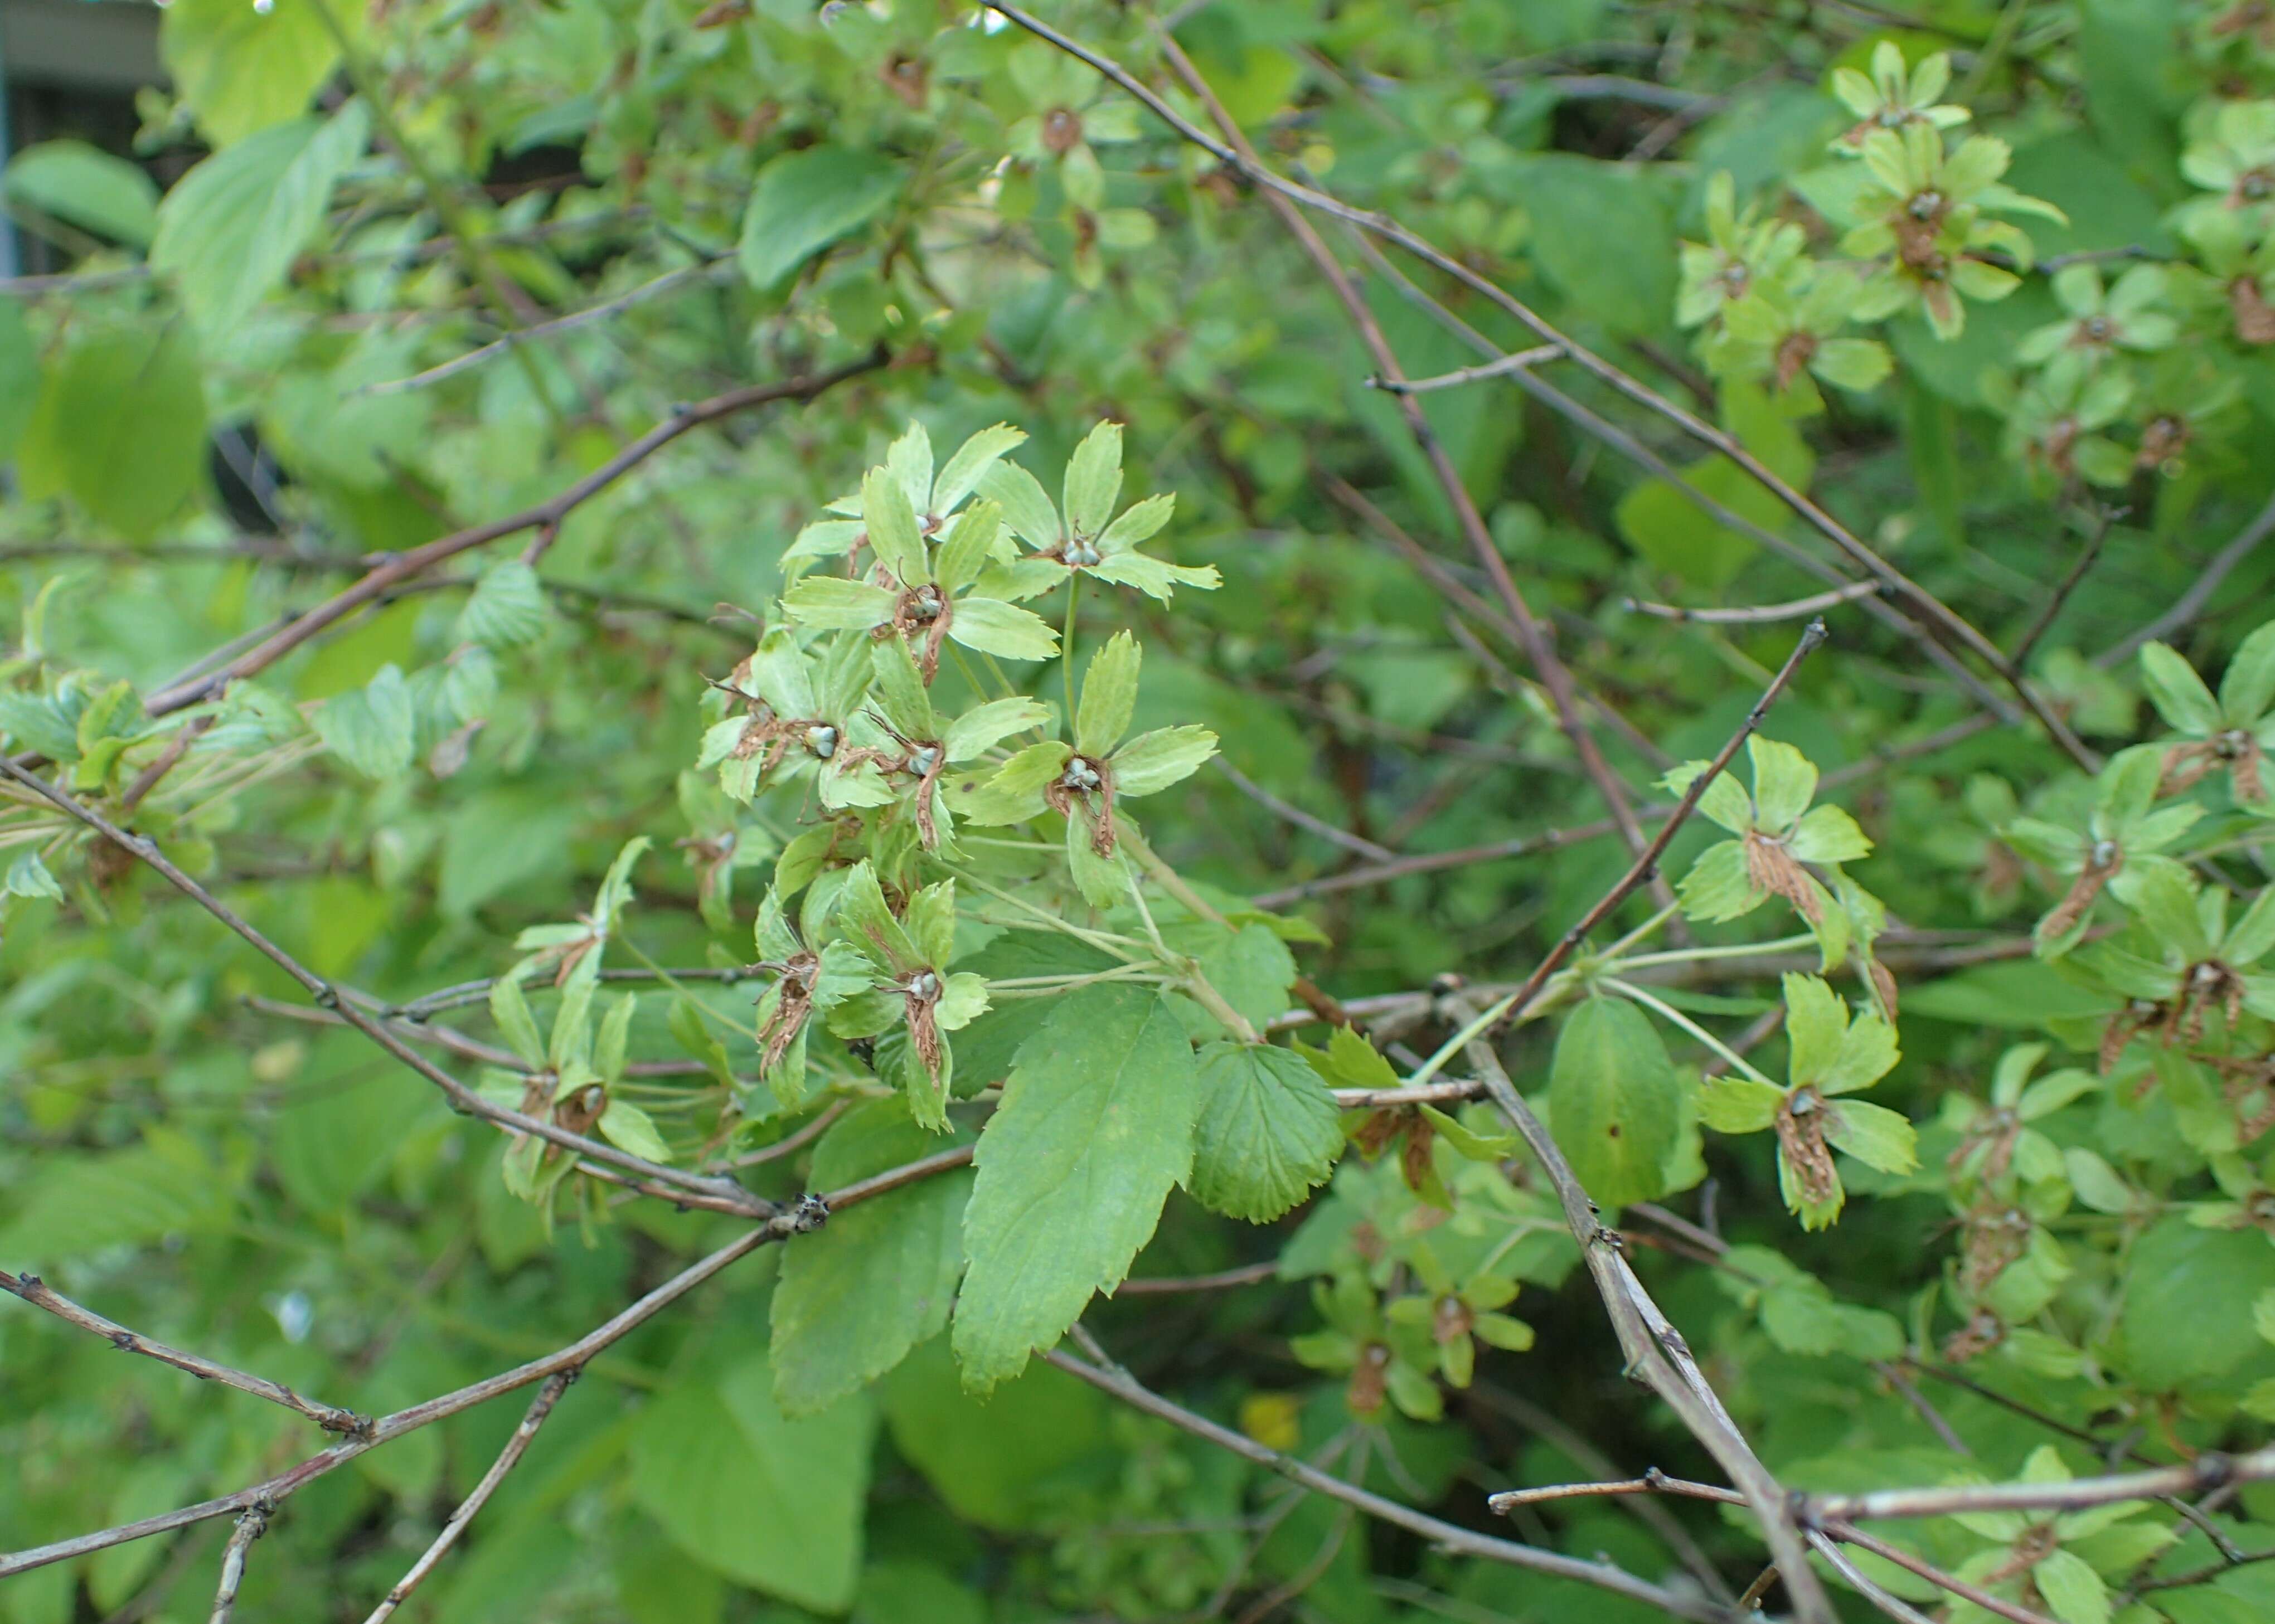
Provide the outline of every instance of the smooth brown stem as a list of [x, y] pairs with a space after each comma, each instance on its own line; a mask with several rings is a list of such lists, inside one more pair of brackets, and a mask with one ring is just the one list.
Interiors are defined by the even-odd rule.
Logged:
[[1277, 1276], [1278, 1260], [1269, 1259], [1211, 1274], [1181, 1277], [1157, 1277], [1126, 1279], [1109, 1295], [1115, 1297], [1187, 1294], [1235, 1288], [1271, 1280]]

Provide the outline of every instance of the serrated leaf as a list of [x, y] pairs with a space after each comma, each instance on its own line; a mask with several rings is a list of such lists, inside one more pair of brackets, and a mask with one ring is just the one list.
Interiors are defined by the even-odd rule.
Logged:
[[2142, 647], [2139, 657], [2143, 683], [2151, 701], [2164, 720], [2177, 731], [2205, 738], [2220, 730], [2221, 707], [2202, 679], [2183, 657], [2164, 643], [2151, 641]]
[[1338, 1107], [1326, 1084], [1301, 1057], [1284, 1048], [1219, 1042], [1202, 1050], [1199, 1083], [1203, 1101], [1194, 1138], [1192, 1164], [1187, 1187], [1198, 1200], [1217, 1211], [1253, 1223], [1271, 1222], [1294, 1207], [1330, 1175], [1343, 1142]]
[[1861, 1101], [1845, 1100], [1826, 1108], [1824, 1135], [1833, 1146], [1879, 1170], [1893, 1175], [1904, 1175], [1917, 1170], [1916, 1134], [1910, 1122], [1898, 1112]]
[[1168, 1190], [1190, 1173], [1200, 1097], [1193, 1054], [1175, 1016], [1158, 995], [1134, 987], [1100, 984], [1062, 996], [1041, 1028], [1022, 1045], [999, 1106], [982, 1135], [974, 1160], [978, 1172], [964, 1227], [968, 1271], [955, 1317], [953, 1341], [967, 1386], [982, 1392], [1020, 1373], [1034, 1348], [1054, 1343], [1080, 1314], [1094, 1291], [1112, 1290], [1153, 1231]]
[[949, 637], [967, 648], [1013, 660], [1041, 660], [1054, 656], [1058, 651], [1058, 632], [1034, 613], [999, 600], [967, 596], [955, 601], [948, 631]]
[[597, 1124], [602, 1136], [619, 1148], [653, 1162], [667, 1165], [672, 1159], [669, 1149], [646, 1111], [629, 1101], [610, 1098]]
[[518, 559], [498, 563], [483, 574], [457, 618], [458, 639], [495, 646], [509, 646], [529, 643], [542, 634], [548, 617], [548, 604], [534, 569]]
[[1741, 1076], [1723, 1076], [1704, 1084], [1698, 1094], [1699, 1122], [1719, 1133], [1744, 1133], [1760, 1131], [1772, 1127], [1786, 1098], [1786, 1091], [1756, 1079]]
[[1747, 740], [1753, 772], [1755, 804], [1760, 827], [1780, 832], [1798, 820], [1814, 797], [1818, 775], [1817, 768], [1795, 747], [1756, 734]]
[[1138, 694], [1141, 650], [1135, 638], [1126, 630], [1116, 633], [1092, 655], [1084, 676], [1076, 717], [1075, 744], [1077, 752], [1094, 759], [1109, 755], [1128, 729]]
[[1191, 775], [1216, 752], [1217, 736], [1208, 729], [1187, 724], [1141, 733], [1113, 753], [1112, 765], [1116, 796], [1135, 797], [1153, 794]]
[[1107, 419], [1098, 424], [1077, 446], [1066, 467], [1062, 500], [1067, 524], [1077, 535], [1096, 539], [1106, 530], [1122, 481], [1122, 425]]
[[498, 978], [490, 989], [488, 1006], [494, 1021], [509, 1047], [533, 1071], [546, 1065], [546, 1047], [519, 983], [510, 976]]
[[415, 742], [415, 712], [410, 689], [397, 666], [387, 664], [364, 688], [336, 695], [315, 711], [312, 722], [325, 744], [357, 772], [370, 779], [384, 779], [403, 772], [412, 765]]
[[1552, 1064], [1548, 1099], [1551, 1130], [1592, 1198], [1602, 1207], [1621, 1207], [1665, 1193], [1664, 1170], [1677, 1136], [1682, 1092], [1663, 1045], [1645, 1014], [1625, 1001], [1599, 997], [1586, 1000], [1568, 1018], [1559, 1034]]
[[2112, 1610], [2106, 1584], [2088, 1562], [2072, 1552], [2058, 1549], [2036, 1564], [2031, 1575], [2050, 1609], [2063, 1624], [2110, 1624]]
[[825, 143], [777, 156], [760, 170], [744, 215], [738, 249], [739, 262], [751, 284], [761, 290], [771, 289], [814, 253], [859, 229], [887, 207], [899, 189], [903, 168], [879, 155]]

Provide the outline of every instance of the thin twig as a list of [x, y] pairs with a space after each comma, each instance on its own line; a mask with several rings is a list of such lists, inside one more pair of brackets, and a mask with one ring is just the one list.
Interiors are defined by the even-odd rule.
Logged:
[[2023, 666], [2060, 616], [2066, 604], [2099, 558], [2109, 536], [2124, 510], [2105, 505], [2097, 510], [2097, 523], [2073, 565], [2055, 588], [2016, 645], [2012, 658], [2017, 667]]
[[430, 1061], [324, 978], [284, 951], [173, 863], [146, 836], [129, 832], [7, 758], [0, 755], [0, 771], [146, 864], [284, 971], [320, 1006], [333, 1011], [396, 1059], [442, 1090], [456, 1107], [496, 1124], [546, 1140], [589, 1160], [631, 1173], [648, 1182], [736, 1204], [734, 1210], [753, 1218], [771, 1217], [776, 1209], [729, 1179], [706, 1176], [661, 1165], [563, 1128], [552, 1122], [494, 1104]]
[[2204, 1492], [2230, 1484], [2275, 1480], [2275, 1446], [2236, 1455], [2204, 1451], [2188, 1462], [2142, 1472], [2054, 1481], [1955, 1485], [1803, 1497], [1803, 1513], [1817, 1522], [1927, 1517], [1981, 1511], [2037, 1509], [2070, 1511], [2099, 1505]]
[[382, 397], [409, 391], [430, 385], [480, 366], [520, 344], [601, 321], [707, 273], [718, 261], [730, 256], [722, 252], [661, 275], [615, 298], [560, 317], [511, 330], [496, 340], [414, 374], [364, 385], [351, 393], [358, 396]]
[[272, 1507], [265, 1501], [255, 1501], [240, 1514], [224, 1550], [210, 1624], [230, 1624], [246, 1570], [250, 1546], [265, 1533]]
[[1367, 379], [1368, 385], [1392, 394], [1418, 395], [1503, 376], [1562, 356], [1564, 346], [1552, 343], [1503, 355], [1493, 361], [1420, 379], [1383, 376]]
[[1145, 1277], [1127, 1279], [1109, 1295], [1118, 1297], [1198, 1293], [1238, 1288], [1274, 1279], [1279, 1271], [1278, 1259], [1269, 1259], [1211, 1274], [1180, 1277]]
[[2235, 567], [2275, 533], [2275, 494], [2271, 495], [2253, 519], [2211, 558], [2196, 580], [2172, 606], [2128, 636], [2102, 656], [2096, 663], [2113, 664], [2123, 661], [2148, 642], [2161, 639], [2195, 619]]
[[1631, 598], [1625, 601], [1629, 609], [1674, 621], [1716, 623], [1760, 624], [1800, 618], [1862, 598], [1875, 596], [1886, 591], [1885, 584], [1876, 580], [1869, 580], [1783, 603], [1727, 608], [1696, 608]]
[[1656, 835], [1624, 875], [1546, 954], [1510, 1000], [1493, 1030], [1504, 1030], [1519, 1017], [1546, 981], [1588, 935], [1650, 876], [1656, 873], [1659, 859], [1693, 812], [1707, 789], [1760, 725], [1805, 660], [1828, 636], [1823, 619], [1810, 621], [1795, 648], [1737, 730], [1693, 782]]
[[[1609, 361], [1578, 344], [1500, 285], [1387, 216], [1352, 206], [1320, 189], [1288, 180], [1260, 162], [1229, 120], [1219, 119], [1226, 139], [1213, 139], [1117, 63], [1091, 49], [1017, 6], [987, 0], [988, 9], [1086, 64], [1129, 94], [1178, 134], [1281, 200], [1348, 222], [1389, 242], [1481, 295], [1611, 389], [1673, 424], [1694, 440], [1722, 454], [1858, 566], [1884, 581], [1899, 599], [1918, 611], [1924, 623], [1978, 659], [2003, 678], [2056, 744], [2089, 771], [2100, 763], [1984, 633], [1893, 566], [1804, 494], [1782, 479], [1730, 434], [1700, 419]], [[1173, 40], [1162, 35], [1162, 49], [1175, 67], [1183, 57]], [[1500, 561], [1495, 550], [1485, 562], [1489, 574]], [[1204, 80], [1195, 93], [1209, 102]], [[1394, 365], [1380, 367], [1387, 377], [1397, 372]]]
[[666, 445], [699, 427], [755, 407], [785, 400], [808, 401], [842, 381], [882, 367], [889, 358], [881, 348], [857, 360], [828, 370], [775, 383], [744, 387], [687, 406], [657, 424], [590, 473], [543, 502], [503, 518], [472, 526], [382, 560], [351, 585], [297, 617], [293, 623], [215, 672], [148, 695], [145, 708], [151, 716], [162, 715], [207, 699], [232, 682], [263, 670], [317, 633], [409, 578], [445, 560], [504, 537], [561, 523], [573, 511]]
[[366, 1624], [382, 1624], [435, 1568], [521, 1459], [560, 1397], [579, 1372], [573, 1367], [559, 1371], [548, 1379], [511, 1436], [477, 1485], [451, 1514], [441, 1532], [366, 1620]]
[[330, 1431], [354, 1436], [370, 1424], [367, 1418], [344, 1409], [306, 1399], [286, 1386], [153, 1341], [77, 1303], [53, 1290], [36, 1274], [15, 1275], [0, 1269], [0, 1288], [76, 1326], [104, 1339], [117, 1350], [140, 1354], [205, 1380], [215, 1381], [294, 1411]]
[[1129, 1405], [1290, 1480], [1307, 1490], [1334, 1499], [1377, 1519], [1409, 1530], [1453, 1554], [1487, 1560], [1587, 1583], [1657, 1606], [1675, 1616], [1715, 1624], [1727, 1617], [1722, 1607], [1655, 1586], [1607, 1562], [1591, 1561], [1483, 1535], [1442, 1521], [1337, 1477], [1187, 1409], [1147, 1388], [1120, 1366], [1094, 1364], [1057, 1348], [1044, 1352], [1046, 1361]]
[[1376, 861], [1394, 861], [1398, 854], [1364, 837], [1341, 828], [1296, 806], [1254, 782], [1220, 753], [1211, 758], [1212, 764], [1244, 795], [1283, 820], [1305, 830], [1345, 850]]

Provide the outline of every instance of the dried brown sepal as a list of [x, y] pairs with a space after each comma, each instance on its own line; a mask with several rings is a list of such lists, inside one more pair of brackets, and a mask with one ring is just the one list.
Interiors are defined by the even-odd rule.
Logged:
[[1347, 1386], [1346, 1401], [1354, 1414], [1364, 1416], [1374, 1415], [1381, 1409], [1387, 1395], [1387, 1368], [1391, 1357], [1389, 1348], [1380, 1343], [1369, 1343], [1363, 1349]]
[[2218, 752], [2212, 744], [2206, 742], [2192, 742], [2173, 745], [2165, 754], [2157, 793], [2160, 797], [2179, 793], [2191, 788], [2211, 774], [2218, 763]]
[[1440, 1344], [1449, 1344], [1470, 1335], [1475, 1325], [1475, 1311], [1458, 1296], [1449, 1294], [1437, 1299], [1432, 1318], [1432, 1333], [1434, 1340]]
[[1417, 1112], [1409, 1122], [1401, 1157], [1401, 1173], [1410, 1190], [1418, 1194], [1429, 1188], [1434, 1178], [1433, 1152], [1436, 1131], [1432, 1124]]
[[779, 995], [775, 1007], [759, 1032], [763, 1069], [771, 1071], [786, 1055], [810, 1013], [812, 988], [819, 969], [819, 958], [811, 952], [800, 952], [787, 962], [777, 983]]
[[1941, 1350], [1946, 1362], [1955, 1364], [1966, 1363], [1997, 1346], [2006, 1339], [2007, 1328], [2002, 1321], [1988, 1310], [1977, 1310], [1961, 1329], [1946, 1341]]
[[1965, 1219], [1961, 1272], [1962, 1286], [1969, 1295], [1977, 1295], [1988, 1289], [2008, 1267], [2022, 1258], [2028, 1248], [2032, 1223], [2026, 1212], [1995, 1203], [1976, 1208]]
[[2275, 1056], [2226, 1056], [2199, 1054], [2193, 1057], [2209, 1065], [2224, 1076], [2223, 1094], [2235, 1117], [2239, 1144], [2249, 1144], [2275, 1125]]
[[[2108, 1076], [2134, 1037], [2150, 1025], [2161, 1023], [2165, 1015], [2164, 1004], [2136, 999], [2112, 1017], [2104, 1030], [2097, 1054], [2099, 1074]], [[2150, 1085], [2148, 1079], [2136, 1088], [2136, 1098]]]
[[601, 1084], [593, 1083], [576, 1090], [555, 1107], [554, 1115], [556, 1124], [572, 1133], [585, 1135], [606, 1111], [607, 1091]]
[[1824, 1102], [1813, 1088], [1795, 1089], [1780, 1107], [1775, 1125], [1781, 1152], [1805, 1201], [1813, 1205], [1834, 1200], [1840, 1190], [1837, 1170], [1824, 1136]]
[[936, 1019], [936, 1007], [941, 993], [941, 978], [926, 970], [910, 978], [903, 988], [905, 1018], [912, 1047], [934, 1083], [940, 1079], [943, 1057], [943, 1046]]
[[1750, 882], [1757, 889], [1786, 898], [1813, 926], [1821, 923], [1824, 916], [1823, 900], [1816, 885], [1781, 841], [1754, 829], [1744, 835], [1744, 851]]
[[2060, 902], [2041, 921], [2037, 933], [2040, 941], [2052, 940], [2067, 933], [2082, 920], [2111, 880], [2122, 870], [2124, 860], [2122, 849], [2106, 841], [2088, 853], [2086, 864]]
[[1352, 1141], [1363, 1157], [1372, 1161], [1397, 1136], [1409, 1119], [1419, 1115], [1410, 1107], [1387, 1107], [1375, 1109], [1367, 1115], [1352, 1133]]
[[1867, 972], [1878, 994], [1883, 1015], [1892, 1025], [1897, 1022], [1899, 1011], [1899, 988], [1893, 973], [1878, 958], [1867, 958], [1866, 963]]
[[2235, 335], [2241, 343], [2256, 345], [2275, 343], [2275, 311], [2262, 295], [2254, 277], [2244, 276], [2234, 279], [2229, 286], [2229, 299]]
[[1997, 1109], [1989, 1112], [1966, 1133], [1946, 1159], [1946, 1170], [1956, 1178], [1976, 1152], [1984, 1152], [1978, 1172], [1979, 1177], [1985, 1182], [1996, 1181], [2008, 1170], [2022, 1127], [2018, 1115], [2010, 1109]]

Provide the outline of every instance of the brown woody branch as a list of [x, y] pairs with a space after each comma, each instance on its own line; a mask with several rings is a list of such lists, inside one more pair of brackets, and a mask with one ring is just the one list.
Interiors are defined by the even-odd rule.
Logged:
[[884, 367], [889, 358], [881, 348], [853, 362], [818, 374], [731, 390], [687, 406], [658, 423], [590, 473], [541, 503], [497, 520], [460, 530], [414, 548], [382, 558], [359, 580], [296, 618], [292, 623], [212, 673], [147, 696], [146, 709], [152, 716], [166, 714], [210, 697], [231, 683], [265, 669], [327, 627], [437, 563], [506, 536], [560, 525], [572, 512], [659, 450], [692, 429], [759, 406], [785, 400], [808, 401], [843, 381]]
[[371, 1424], [355, 1412], [306, 1399], [283, 1384], [234, 1369], [147, 1338], [58, 1294], [34, 1273], [13, 1274], [0, 1269], [0, 1289], [75, 1326], [107, 1340], [117, 1350], [140, 1354], [205, 1380], [214, 1381], [285, 1408], [315, 1422], [326, 1431], [354, 1436]]
[[244, 1575], [251, 1545], [265, 1533], [272, 1509], [267, 1502], [256, 1502], [241, 1512], [224, 1550], [214, 1605], [209, 1617], [209, 1624], [230, 1624]]
[[651, 1162], [610, 1144], [567, 1130], [552, 1122], [494, 1104], [427, 1059], [328, 981], [289, 955], [169, 859], [149, 838], [129, 832], [11, 759], [0, 756], [0, 771], [148, 865], [283, 971], [321, 1006], [333, 1011], [399, 1061], [436, 1086], [462, 1111], [557, 1145], [586, 1159], [627, 1173], [646, 1182], [733, 1205], [731, 1210], [752, 1218], [772, 1217], [775, 1209], [730, 1179], [703, 1176]]
[[[1642, 850], [1644, 841], [1626, 789], [1604, 759], [1581, 713], [1576, 687], [1552, 644], [1547, 630], [1532, 612], [1459, 473], [1412, 392], [1397, 388], [1407, 381], [1395, 352], [1350, 277], [1306, 217], [1289, 199], [1274, 191], [1266, 200], [1324, 276], [1372, 359], [1380, 379], [1392, 390], [1410, 436], [1421, 450], [1466, 540], [1505, 610], [1508, 623], [1549, 696], [1553, 711], [1581, 765], [1603, 799], [1631, 850]], [[1262, 170], [1240, 129], [1167, 29], [1156, 33], [1170, 64], [1206, 109], [1246, 170]], [[1021, 12], [998, 6], [1013, 21], [1030, 26]]]
[[476, 1486], [450, 1516], [441, 1532], [367, 1619], [366, 1624], [382, 1624], [436, 1567], [522, 1457], [560, 1397], [579, 1372], [572, 1368], [560, 1371], [548, 1378], [503, 1449]]
[[[1084, 46], [1019, 7], [988, 0], [988, 9], [1083, 62], [1128, 93], [1179, 135], [1281, 200], [1337, 218], [1379, 237], [1481, 295], [1613, 390], [1667, 420], [1694, 440], [1727, 457], [1855, 563], [1882, 581], [1944, 640], [1971, 653], [2003, 678], [2052, 739], [2082, 767], [2097, 767], [2097, 759], [2043, 701], [1992, 641], [1942, 601], [1896, 569], [1805, 495], [1790, 485], [1727, 433], [1704, 421], [1612, 363], [1576, 343], [1506, 290], [1385, 215], [1353, 207], [1319, 189], [1288, 180], [1260, 163], [1234, 129], [1221, 141], [1191, 123], [1119, 64]], [[1174, 64], [1177, 57], [1173, 41], [1164, 38]]]
[[1123, 1369], [1102, 1358], [1094, 1363], [1056, 1348], [1041, 1356], [1050, 1363], [1127, 1404], [1282, 1477], [1310, 1492], [1328, 1497], [1376, 1519], [1409, 1530], [1451, 1553], [1499, 1562], [1588, 1584], [1659, 1607], [1671, 1615], [1707, 1624], [1723, 1624], [1733, 1616], [1720, 1605], [1667, 1590], [1610, 1564], [1583, 1560], [1476, 1533], [1368, 1491], [1190, 1410], [1150, 1390]]
[[2240, 1454], [2205, 1452], [2183, 1463], [2142, 1472], [2055, 1481], [1956, 1485], [1803, 1497], [1800, 1514], [1817, 1522], [1938, 1516], [1962, 1513], [2005, 1510], [2073, 1511], [2100, 1505], [2206, 1492], [2236, 1484], [2275, 1480], [2275, 1446]]

